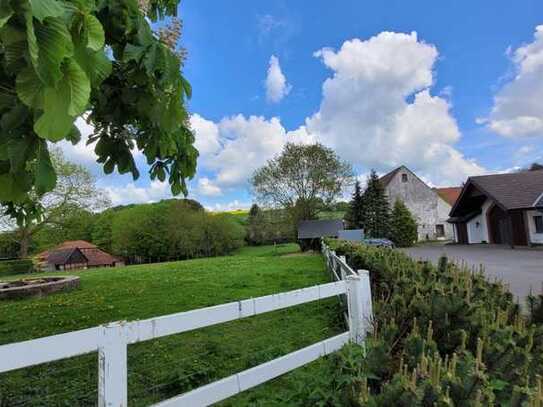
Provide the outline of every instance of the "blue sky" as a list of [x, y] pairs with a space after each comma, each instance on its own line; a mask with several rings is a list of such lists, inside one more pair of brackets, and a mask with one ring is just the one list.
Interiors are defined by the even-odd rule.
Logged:
[[[191, 183], [191, 195], [210, 208], [221, 209], [247, 206], [251, 201], [247, 180], [253, 170], [278, 153], [285, 142], [320, 142], [333, 148], [363, 176], [372, 168], [384, 172], [404, 163], [434, 185], [456, 185], [470, 175], [507, 170], [543, 159], [543, 3], [539, 0], [504, 1], [341, 1], [238, 1], [184, 0], [178, 12], [184, 23], [183, 42], [189, 54], [184, 73], [193, 86], [193, 97], [189, 104], [198, 145], [202, 152], [197, 176]], [[169, 197], [167, 186], [151, 183], [144, 175], [136, 182], [125, 176], [103, 176], [92, 162], [92, 155], [82, 148], [78, 151], [67, 147], [67, 156], [89, 165], [116, 203], [143, 202]]]

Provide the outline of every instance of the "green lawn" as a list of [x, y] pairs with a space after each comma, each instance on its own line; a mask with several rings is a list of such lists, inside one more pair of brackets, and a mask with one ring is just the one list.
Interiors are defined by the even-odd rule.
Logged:
[[[275, 247], [244, 248], [235, 256], [109, 269], [99, 269], [80, 272], [81, 288], [73, 292], [56, 294], [44, 298], [13, 301], [0, 301], [0, 345], [90, 327], [110, 321], [142, 319], [329, 282], [321, 256], [296, 255], [297, 245], [279, 245]], [[129, 405], [142, 406], [165, 399], [303, 347], [343, 331], [336, 300], [330, 299], [182, 334], [129, 346]], [[0, 375], [0, 405], [61, 406], [95, 405], [96, 399], [96, 354], [84, 356]], [[312, 369], [318, 369], [320, 361], [225, 402], [222, 405], [265, 405], [272, 400], [284, 400]]]

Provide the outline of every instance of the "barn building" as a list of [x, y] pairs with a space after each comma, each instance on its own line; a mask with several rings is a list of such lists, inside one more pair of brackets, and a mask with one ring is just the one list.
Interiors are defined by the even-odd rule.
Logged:
[[461, 191], [461, 187], [436, 188], [432, 188], [422, 180], [413, 172], [405, 166], [400, 166], [379, 179], [384, 188], [390, 204], [391, 209], [398, 199], [402, 200], [415, 218], [418, 226], [418, 240], [452, 240], [454, 236], [453, 226], [447, 222], [450, 211]]
[[454, 225], [455, 235], [455, 241], [462, 244], [483, 243], [506, 244], [512, 246], [522, 246], [543, 244], [543, 170], [534, 170], [515, 173], [499, 174], [470, 177], [465, 184], [458, 200], [451, 210], [449, 222]]
[[80, 269], [98, 267], [115, 267], [125, 265], [122, 260], [100, 249], [95, 245], [83, 240], [67, 241], [56, 247], [38, 254], [37, 257], [40, 267], [44, 271]]

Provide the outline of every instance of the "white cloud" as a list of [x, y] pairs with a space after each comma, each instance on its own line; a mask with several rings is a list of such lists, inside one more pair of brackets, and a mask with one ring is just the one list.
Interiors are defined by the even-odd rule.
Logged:
[[105, 186], [103, 188], [109, 196], [113, 205], [121, 205], [133, 203], [147, 203], [159, 201], [162, 199], [172, 198], [170, 187], [167, 182], [161, 182], [156, 180], [151, 182], [147, 187], [141, 187], [137, 186], [132, 182], [130, 182], [124, 186]]
[[195, 134], [195, 146], [198, 150], [200, 154], [200, 157], [205, 158], [215, 153], [220, 149], [219, 134], [218, 128], [214, 122], [205, 119], [201, 116], [197, 114], [192, 114], [190, 120], [191, 126]]
[[201, 195], [209, 197], [214, 197], [222, 195], [222, 191], [220, 187], [214, 184], [209, 178], [205, 177], [198, 179], [198, 183], [197, 192]]
[[490, 129], [502, 136], [514, 138], [519, 137], [538, 136], [543, 137], [543, 90], [543, 24], [535, 28], [534, 41], [508, 53], [515, 67], [516, 72], [514, 77], [499, 90], [494, 99], [494, 104], [489, 117], [479, 122], [485, 122]]
[[266, 96], [268, 102], [277, 103], [281, 101], [284, 97], [288, 95], [292, 87], [289, 83], [288, 85], [286, 78], [281, 69], [278, 58], [276, 56], [272, 55], [269, 62], [269, 65], [265, 82]]
[[299, 143], [311, 143], [314, 139], [307, 132], [304, 125], [292, 132], [287, 132], [278, 118], [265, 119], [261, 116], [252, 116], [246, 117], [240, 114], [235, 116], [223, 118], [220, 122], [216, 123], [205, 119], [200, 116], [193, 115], [192, 126], [197, 130], [196, 143], [200, 135], [208, 139], [201, 144], [213, 147], [200, 150], [201, 154], [201, 161], [207, 170], [214, 171], [214, 178], [203, 178], [199, 180], [198, 191], [203, 194], [208, 193], [219, 195], [223, 188], [233, 188], [243, 186], [255, 170], [264, 164], [269, 159], [280, 153], [287, 141]]
[[450, 111], [449, 102], [445, 98], [431, 95], [430, 89], [433, 84], [433, 68], [439, 54], [435, 47], [418, 40], [416, 33], [407, 34], [384, 32], [367, 40], [354, 39], [345, 42], [337, 52], [327, 47], [315, 53], [334, 74], [323, 83], [323, 96], [319, 111], [306, 120], [307, 132], [321, 142], [334, 148], [342, 157], [366, 168], [374, 168], [381, 172], [403, 163], [438, 185], [457, 183], [465, 180], [466, 176], [483, 172], [483, 168], [463, 156], [453, 145], [460, 139], [460, 132], [456, 122]]
[[65, 140], [63, 140], [56, 144], [63, 152], [66, 158], [70, 161], [85, 165], [94, 164], [96, 161], [97, 157], [94, 151], [94, 144], [90, 145], [87, 145], [87, 141], [89, 137], [94, 131], [94, 127], [86, 122], [83, 117], [78, 117], [75, 123], [81, 134], [81, 139], [79, 143], [75, 145]]

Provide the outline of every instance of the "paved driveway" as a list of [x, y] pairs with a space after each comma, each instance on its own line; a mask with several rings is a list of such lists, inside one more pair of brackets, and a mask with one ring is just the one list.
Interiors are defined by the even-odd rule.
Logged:
[[540, 292], [543, 281], [543, 250], [535, 249], [511, 249], [507, 247], [490, 245], [426, 245], [403, 250], [415, 258], [429, 260], [436, 263], [442, 254], [446, 254], [450, 259], [459, 262], [463, 260], [469, 265], [478, 266], [482, 264], [485, 269], [485, 273], [491, 278], [497, 277], [507, 283], [514, 295], [521, 298], [520, 303], [524, 305], [524, 297], [528, 295], [532, 286], [535, 294]]

